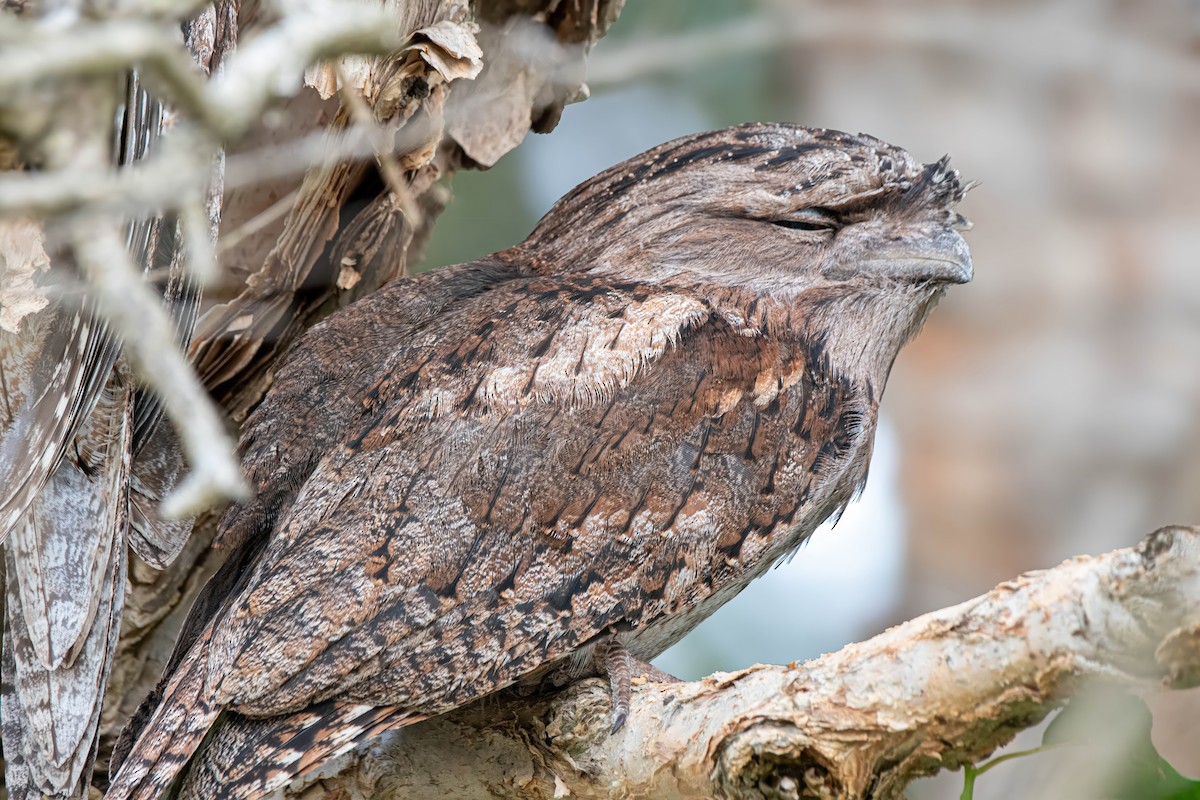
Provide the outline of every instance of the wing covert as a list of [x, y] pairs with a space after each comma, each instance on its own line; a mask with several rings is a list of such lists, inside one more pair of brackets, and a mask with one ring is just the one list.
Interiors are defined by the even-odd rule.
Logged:
[[[374, 415], [364, 419], [321, 461], [300, 490], [243, 592], [213, 638], [209, 674], [221, 702], [255, 716], [295, 709], [375, 679], [406, 653], [423, 660], [427, 679], [411, 682], [412, 701], [426, 684], [437, 684], [435, 662], [455, 662], [439, 632], [540, 599], [554, 579], [537, 555], [588, 517], [634, 505], [633, 487], [642, 484], [646, 469], [657, 469], [664, 492], [678, 496], [689, 482], [670, 464], [631, 469], [633, 451], [649, 441], [643, 431], [674, 406], [673, 398], [703, 390], [694, 408], [697, 419], [717, 408], [716, 386], [705, 386], [707, 369], [688, 358], [670, 359], [672, 350], [712, 337], [705, 303], [686, 294], [637, 286], [599, 291], [584, 281], [556, 282], [535, 278], [510, 282], [415, 331], [412, 361], [380, 378], [368, 395], [386, 399]], [[510, 661], [519, 639], [532, 654], [556, 627], [534, 624], [534, 630], [471, 636], [489, 665]], [[589, 536], [576, 554], [581, 564], [614, 560], [605, 548], [629, 545]], [[675, 449], [693, 434], [684, 423], [673, 433], [655, 433]], [[465, 681], [449, 677], [447, 695]], [[499, 672], [480, 686], [508, 680]]]

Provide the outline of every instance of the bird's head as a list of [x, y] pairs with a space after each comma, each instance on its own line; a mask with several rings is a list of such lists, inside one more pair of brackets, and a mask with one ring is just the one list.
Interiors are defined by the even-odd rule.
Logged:
[[550, 210], [523, 246], [545, 270], [566, 273], [606, 274], [621, 279], [709, 289], [717, 295], [754, 297], [754, 306], [804, 307], [808, 327], [834, 325], [853, 348], [861, 338], [883, 341], [876, 364], [889, 366], [897, 350], [915, 331], [945, 286], [970, 281], [973, 272], [969, 251], [959, 231], [968, 225], [955, 209], [967, 189], [946, 159], [923, 165], [905, 151], [869, 136], [772, 123], [744, 125], [676, 139], [613, 167], [577, 187]]
[[967, 246], [957, 231], [967, 223], [954, 209], [966, 190], [946, 158], [925, 166], [900, 149], [869, 136], [773, 123], [745, 125], [676, 139], [611, 168], [577, 187], [552, 208], [528, 239], [565, 270], [607, 272], [666, 281], [693, 273], [707, 280], [736, 285], [770, 283], [779, 292], [831, 281], [857, 283], [889, 282], [962, 283], [971, 280], [972, 268]]

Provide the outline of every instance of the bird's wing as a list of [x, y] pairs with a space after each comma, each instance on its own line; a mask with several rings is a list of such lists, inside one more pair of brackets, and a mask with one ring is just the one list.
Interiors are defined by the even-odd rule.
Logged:
[[[22, 330], [0, 341], [0, 427], [0, 541], [8, 537], [2, 714], [7, 783], [10, 797], [80, 797], [86, 795], [96, 748], [100, 711], [116, 647], [126, 584], [125, 566], [131, 480], [141, 489], [165, 490], [153, 458], [130, 461], [157, 426], [157, 403], [144, 396], [135, 402], [131, 376], [114, 368], [120, 348], [87, 300], [74, 309], [52, 307], [23, 320]], [[172, 305], [181, 337], [190, 330], [197, 298], [184, 277], [177, 237], [167, 235], [176, 223], [153, 219], [128, 223], [130, 255], [148, 272], [169, 261], [166, 301]], [[120, 164], [142, 159], [161, 131], [162, 107], [141, 89], [136, 73], [130, 76], [115, 155]], [[159, 564], [176, 553], [191, 526], [161, 524], [142, 505], [134, 548]]]
[[[504, 685], [549, 658], [550, 639], [569, 628], [576, 641], [557, 640], [555, 653], [588, 640], [592, 625], [567, 625], [559, 608], [540, 618], [548, 593], [587, 592], [588, 585], [561, 585], [559, 570], [579, 569], [591, 580], [623, 558], [644, 563], [640, 549], [662, 554], [637, 530], [639, 505], [676, 508], [692, 484], [689, 459], [704, 436], [704, 426], [735, 381], [708, 352], [708, 307], [688, 294], [634, 286], [612, 289], [595, 282], [562, 283], [538, 279], [507, 283], [457, 314], [447, 314], [421, 330], [424, 358], [386, 375], [369, 393], [380, 399], [379, 411], [349, 431], [307, 480], [238, 599], [226, 612], [209, 647], [209, 680], [220, 704], [257, 717], [298, 709], [362, 685], [375, 703], [402, 705], [415, 713], [437, 713]], [[581, 529], [617, 517], [624, 508], [628, 518], [609, 533]], [[380, 687], [379, 672], [405, 671], [394, 687]], [[438, 640], [459, 629], [478, 637], [473, 643]], [[495, 629], [488, 636], [472, 628], [472, 620]], [[729, 358], [725, 367], [740, 370], [744, 359]], [[575, 545], [560, 553], [559, 539]]]
[[[373, 413], [348, 430], [311, 473], [241, 590], [179, 666], [179, 674], [204, 673], [207, 702], [252, 716], [275, 715], [333, 697], [408, 659], [422, 665], [366, 704], [401, 706], [400, 712], [420, 716], [457, 705], [501, 686], [590, 635], [582, 628], [550, 645], [562, 622], [541, 629], [540, 607], [525, 623], [511, 623], [509, 612], [540, 600], [544, 591], [559, 591], [552, 603], [564, 601], [564, 586], [548, 586], [547, 548], [569, 539], [591, 509], [616, 518], [622, 506], [637, 515], [635, 488], [657, 482], [639, 463], [639, 449], [669, 438], [684, 473], [662, 483], [662, 492], [685, 495], [700, 431], [645, 433], [681, 403], [694, 405], [697, 418], [719, 402], [702, 366], [680, 370], [676, 364], [704, 363], [703, 352], [664, 364], [680, 348], [699, 346], [696, 331], [709, 323], [708, 306], [694, 297], [661, 289], [526, 277], [505, 281], [411, 330], [400, 346], [409, 356], [354, 401], [373, 403]], [[169, 690], [114, 781], [109, 797], [150, 797], [167, 785], [182, 764], [178, 754], [197, 748], [211, 717], [183, 747], [161, 743], [177, 737], [163, 721], [184, 718], [192, 701]], [[590, 536], [570, 563], [586, 565], [605, 556], [605, 544]], [[480, 648], [469, 663], [455, 664], [453, 650], [478, 633]], [[645, 412], [630, 416], [623, 407], [632, 402]], [[653, 462], [665, 479], [672, 466]], [[439, 629], [452, 637], [439, 649]], [[595, 625], [613, 616], [597, 613]], [[642, 499], [657, 502], [657, 489]], [[488, 675], [472, 673], [478, 663]]]
[[[259, 798], [381, 731], [458, 707], [558, 661], [610, 632], [634, 629], [696, 605], [734, 572], [756, 563], [773, 527], [791, 524], [818, 466], [837, 468], [839, 432], [854, 420], [839, 411], [839, 386], [816, 387], [789, 371], [798, 361], [770, 342], [738, 335], [692, 298], [664, 291], [606, 301], [537, 303], [553, 324], [509, 306], [435, 332], [446, 345], [388, 379], [411, 387], [348, 435], [342, 448], [318, 465], [238, 599], [219, 622], [208, 652], [198, 654], [219, 704], [234, 709], [233, 724], [221, 723], [188, 777], [183, 797]], [[801, 462], [781, 461], [779, 443], [790, 434], [816, 442]], [[491, 352], [471, 353], [485, 326]], [[623, 361], [608, 361], [612, 350], [628, 347]]]
[[[0, 386], [5, 394], [0, 409], [0, 422], [5, 429], [0, 444], [0, 544], [4, 540], [70, 449], [77, 430], [84, 424], [105, 387], [119, 354], [119, 346], [86, 298], [76, 310], [48, 309], [25, 320], [25, 329], [17, 333], [0, 332]], [[153, 218], [129, 222], [127, 226], [127, 243], [133, 258], [148, 274], [160, 265], [169, 264], [168, 279], [163, 288], [164, 301], [170, 306], [180, 341], [185, 345], [190, 337], [199, 300], [198, 293], [186, 276], [174, 222]], [[130, 164], [147, 156], [161, 132], [162, 105], [143, 90], [136, 70], [128, 77], [122, 117], [113, 151], [119, 164]], [[136, 402], [134, 446], [139, 449], [161, 415], [157, 400], [145, 394]]]
[[441, 314], [459, 314], [459, 309], [509, 281], [519, 280], [525, 272], [512, 260], [491, 258], [448, 267], [391, 283], [315, 326], [297, 342], [275, 379], [271, 391], [244, 423], [240, 444], [246, 476], [255, 491], [252, 499], [232, 507], [222, 520], [217, 539], [218, 547], [234, 548], [249, 538], [269, 534], [282, 509], [287, 507], [325, 453], [342, 443], [347, 430], [377, 411], [381, 398], [371, 388], [399, 365], [421, 360], [420, 330]]
[[[160, 685], [147, 697], [121, 733], [111, 761], [114, 776], [166, 692], [166, 685], [211, 619], [235, 597], [270, 534], [277, 518], [312, 473], [323, 454], [338, 446], [349, 429], [378, 410], [369, 397], [371, 387], [399, 363], [419, 362], [417, 332], [438, 315], [459, 313], [458, 308], [506, 282], [529, 274], [518, 260], [492, 257], [479, 261], [444, 268], [390, 284], [324, 320], [301, 338], [275, 377], [271, 391], [244, 423], [240, 445], [244, 472], [254, 488], [253, 498], [228, 509], [218, 531], [218, 544], [231, 554], [196, 598], [182, 628]], [[134, 481], [135, 522], [139, 485]]]
[[48, 310], [26, 320], [22, 332], [4, 335], [3, 357], [0, 361], [0, 380], [4, 389], [5, 432], [0, 442], [0, 543], [4, 542], [57, 467], [80, 426], [85, 422], [106, 382], [117, 352], [105, 327], [83, 314]]

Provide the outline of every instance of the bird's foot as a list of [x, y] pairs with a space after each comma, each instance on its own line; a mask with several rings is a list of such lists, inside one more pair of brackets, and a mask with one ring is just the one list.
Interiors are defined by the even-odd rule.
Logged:
[[595, 668], [609, 679], [612, 704], [612, 721], [611, 734], [617, 733], [627, 719], [630, 709], [632, 678], [642, 677], [651, 682], [679, 682], [679, 679], [646, 662], [636, 659], [614, 635], [596, 644], [593, 653], [593, 660]]
[[610, 635], [595, 643], [589, 654], [581, 653], [575, 658], [570, 659], [546, 676], [527, 685], [531, 691], [541, 682], [560, 688], [583, 678], [599, 676], [609, 678], [612, 706], [612, 722], [611, 733], [618, 732], [629, 715], [633, 681], [639, 678], [647, 682], [662, 683], [679, 683], [680, 679], [634, 657], [615, 635]]
[[631, 697], [631, 682], [634, 666], [634, 659], [625, 647], [613, 636], [597, 644], [593, 651], [593, 658], [595, 666], [600, 673], [609, 677], [612, 708], [611, 717], [612, 725], [610, 733], [614, 734], [621, 728], [628, 716]]

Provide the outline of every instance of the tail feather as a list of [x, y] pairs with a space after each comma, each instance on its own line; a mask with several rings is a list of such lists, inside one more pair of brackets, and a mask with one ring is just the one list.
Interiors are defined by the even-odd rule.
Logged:
[[[48, 670], [33, 656], [28, 645], [30, 638], [19, 603], [10, 586], [8, 598], [9, 613], [5, 622], [4, 676], [0, 693], [0, 710], [6, 754], [19, 753], [25, 771], [6, 771], [6, 785], [11, 797], [22, 797], [21, 790], [27, 790], [32, 797], [85, 797], [96, 750], [101, 707], [117, 641], [124, 587], [123, 574], [125, 563], [122, 548], [114, 548], [114, 562], [108, 569], [102, 599], [85, 640], [86, 645], [72, 665]], [[8, 555], [10, 573], [13, 568], [13, 557]]]
[[326, 701], [299, 712], [279, 717], [256, 719], [232, 713], [225, 717], [186, 778], [180, 793], [180, 798], [229, 798], [233, 800], [254, 800], [273, 793], [310, 774], [388, 730], [425, 719], [427, 715], [414, 714], [394, 706], [377, 707], [340, 701]]
[[0, 440], [0, 544], [4, 543], [12, 529], [27, 512], [61, 461], [77, 431], [91, 413], [119, 352], [104, 326], [79, 313], [45, 313], [26, 322], [30, 329], [21, 336], [5, 337], [5, 344], [14, 349], [19, 368], [10, 375], [0, 365], [0, 386], [22, 398], [17, 414], [0, 416], [0, 428], [7, 428]]
[[207, 694], [205, 687], [205, 660], [202, 655], [213, 630], [210, 625], [199, 638], [194, 652], [201, 656], [186, 659], [165, 688], [163, 698], [115, 776], [105, 796], [106, 800], [149, 800], [163, 796], [171, 786], [199, 747], [222, 709]]
[[103, 700], [116, 649], [125, 591], [126, 479], [132, 430], [128, 391], [105, 392], [75, 443], [90, 458], [63, 459], [16, 525], [5, 551], [6, 566], [3, 685], [0, 689], [0, 709], [6, 753], [17, 757], [6, 771], [6, 787], [12, 797], [84, 798], [91, 775]]
[[126, 518], [121, 487], [125, 474], [120, 453], [104, 467], [110, 480], [95, 480], [74, 464], [62, 463], [22, 518], [13, 528], [7, 549], [16, 563], [11, 580], [18, 590], [12, 598], [23, 617], [21, 624], [28, 636], [29, 655], [37, 661], [27, 660], [28, 668], [38, 667], [49, 671], [70, 669], [83, 648], [104, 598], [104, 583], [110, 580], [115, 550], [123, 549]]

